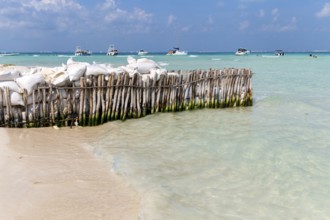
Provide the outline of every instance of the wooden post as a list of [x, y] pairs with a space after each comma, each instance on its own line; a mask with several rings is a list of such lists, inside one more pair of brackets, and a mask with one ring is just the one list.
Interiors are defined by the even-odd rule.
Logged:
[[79, 104], [79, 112], [78, 116], [79, 120], [78, 122], [80, 126], [84, 126], [83, 121], [83, 113], [84, 99], [85, 101], [84, 94], [84, 86], [83, 79], [85, 78], [81, 77], [80, 80], [80, 87]]
[[5, 120], [5, 124], [7, 127], [11, 127], [12, 115], [11, 106], [10, 91], [8, 87], [5, 87], [5, 94], [6, 106], [7, 112], [6, 110]]
[[101, 116], [101, 120], [100, 124], [102, 124], [106, 122], [106, 109], [105, 98], [104, 100], [106, 93], [106, 89], [104, 88], [105, 84], [105, 76], [103, 75], [99, 76], [101, 77], [101, 86], [100, 90], [101, 96], [101, 110], [102, 114]]
[[4, 100], [3, 95], [3, 91], [0, 87], [0, 126], [3, 126], [5, 124], [4, 115]]

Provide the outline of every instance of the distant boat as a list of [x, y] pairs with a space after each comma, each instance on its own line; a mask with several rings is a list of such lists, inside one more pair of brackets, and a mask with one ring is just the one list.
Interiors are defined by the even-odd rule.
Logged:
[[141, 55], [139, 56], [143, 55], [147, 55], [149, 53], [147, 51], [143, 50], [139, 50], [138, 55]]
[[78, 46], [77, 45], [75, 52], [75, 56], [90, 56], [91, 55], [91, 51], [87, 50], [84, 50], [82, 49]]
[[17, 53], [12, 53], [0, 52], [0, 57], [7, 56], [15, 56], [19, 54]]
[[277, 56], [284, 56], [284, 52], [281, 50], [276, 50], [274, 54]]
[[110, 45], [107, 52], [107, 56], [114, 56], [118, 55], [118, 51], [119, 50], [115, 49], [114, 45]]
[[179, 47], [175, 47], [166, 54], [168, 55], [187, 55], [188, 54], [187, 51], [183, 51], [178, 48]]
[[235, 53], [235, 55], [239, 56], [246, 55], [250, 54], [250, 51], [244, 48], [239, 48]]
[[311, 54], [309, 54], [310, 57], [317, 58], [317, 55]]

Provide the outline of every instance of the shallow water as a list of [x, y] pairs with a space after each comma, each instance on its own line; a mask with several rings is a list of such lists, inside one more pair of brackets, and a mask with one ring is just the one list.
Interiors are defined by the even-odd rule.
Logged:
[[[180, 69], [240, 67], [251, 68], [254, 73], [253, 80], [254, 106], [245, 108], [207, 109], [174, 113], [161, 113], [136, 120], [119, 121], [108, 123], [97, 128], [100, 132], [96, 132], [94, 140], [89, 143], [94, 149], [95, 154], [101, 156], [111, 164], [112, 170], [120, 174], [131, 184], [139, 190], [143, 198], [140, 219], [263, 219], [330, 219], [330, 125], [330, 103], [329, 99], [330, 89], [330, 54], [321, 54], [315, 59], [303, 54], [289, 54], [283, 57], [273, 57], [269, 54], [256, 56], [238, 57], [228, 54], [198, 54], [194, 56], [172, 57], [161, 55], [154, 55], [153, 59], [164, 64], [166, 69]], [[125, 63], [126, 56], [116, 58], [118, 64]]]

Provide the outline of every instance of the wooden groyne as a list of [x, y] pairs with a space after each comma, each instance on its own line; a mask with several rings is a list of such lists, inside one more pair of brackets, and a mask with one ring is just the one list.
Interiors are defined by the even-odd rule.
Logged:
[[9, 88], [0, 89], [0, 127], [29, 127], [64, 126], [96, 126], [109, 121], [143, 117], [149, 114], [154, 114], [158, 112], [173, 112], [203, 108], [219, 108], [245, 106], [252, 106], [253, 102], [252, 95], [251, 70], [230, 68], [222, 70], [210, 70], [178, 71], [178, 74], [163, 74], [152, 78], [146, 75], [135, 74], [131, 76], [127, 73], [81, 77], [79, 81], [63, 87], [55, 87], [49, 84], [39, 85], [29, 96], [25, 89], [22, 95], [24, 102], [20, 105], [12, 105]]

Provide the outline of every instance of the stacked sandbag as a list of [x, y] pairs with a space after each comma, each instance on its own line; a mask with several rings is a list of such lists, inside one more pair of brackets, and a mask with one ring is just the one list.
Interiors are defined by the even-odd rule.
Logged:
[[8, 87], [10, 91], [16, 92], [18, 93], [22, 93], [22, 89], [19, 86], [15, 81], [0, 81], [0, 87], [3, 91], [6, 87]]
[[160, 69], [160, 66], [154, 61], [146, 58], [134, 59], [133, 57], [129, 56], [127, 59], [128, 65], [126, 66], [126, 70], [128, 73], [135, 72], [137, 71], [138, 73], [143, 74], [148, 74], [150, 73], [152, 69]]
[[9, 69], [11, 70], [4, 70], [0, 72], [0, 82], [5, 81], [12, 81], [21, 76], [21, 72], [17, 70], [13, 69]]
[[[21, 70], [25, 71], [29, 71], [29, 68], [20, 67], [12, 66], [8, 66], [4, 67], [1, 67], [0, 74], [0, 90], [1, 88], [3, 92], [7, 87], [9, 91], [9, 96], [11, 104], [12, 105], [24, 105], [21, 93], [24, 91], [20, 88], [20, 87], [15, 81], [16, 79], [21, 77], [22, 73]], [[7, 100], [5, 97], [3, 100], [3, 105], [7, 107]]]
[[69, 65], [68, 64], [67, 71], [68, 75], [71, 82], [75, 81], [80, 80], [80, 77], [83, 77], [85, 74], [87, 67], [87, 65], [83, 63], [74, 63]]
[[33, 90], [36, 89], [38, 84], [44, 84], [45, 82], [43, 75], [40, 73], [34, 73], [36, 74], [26, 75], [22, 77], [17, 78], [16, 81], [20, 88], [26, 90], [28, 95], [32, 94]]
[[[114, 73], [115, 77], [120, 74], [127, 73], [132, 77], [136, 74], [141, 74], [142, 78], [144, 81], [150, 78], [155, 80], [159, 80], [160, 76], [164, 74], [169, 74], [178, 75], [174, 72], [169, 73], [166, 69], [162, 68], [154, 61], [146, 58], [136, 59], [130, 56], [127, 59], [128, 65], [116, 67], [110, 64], [99, 64], [95, 63], [91, 64], [84, 62], [79, 62], [75, 61], [71, 58], [68, 59], [66, 64], [62, 64], [62, 66], [56, 67], [34, 67], [30, 68], [26, 67], [20, 67], [12, 66], [0, 68], [0, 89], [5, 90], [5, 88], [9, 88], [12, 105], [23, 105], [23, 91], [26, 90], [28, 95], [27, 100], [27, 104], [33, 104], [32, 93], [37, 87], [39, 85], [51, 85], [58, 88], [75, 85], [76, 87], [80, 87], [80, 78], [86, 76], [92, 76], [105, 75], [105, 80], [109, 80], [109, 75]], [[67, 99], [65, 90], [59, 90], [63, 99]], [[76, 88], [74, 96], [79, 99], [79, 88]], [[56, 94], [52, 94], [51, 100], [56, 99]]]
[[100, 75], [108, 75], [111, 73], [106, 69], [107, 68], [103, 66], [98, 64], [91, 64], [93, 65], [88, 65], [86, 69], [86, 76], [91, 76], [91, 75], [95, 76]]

